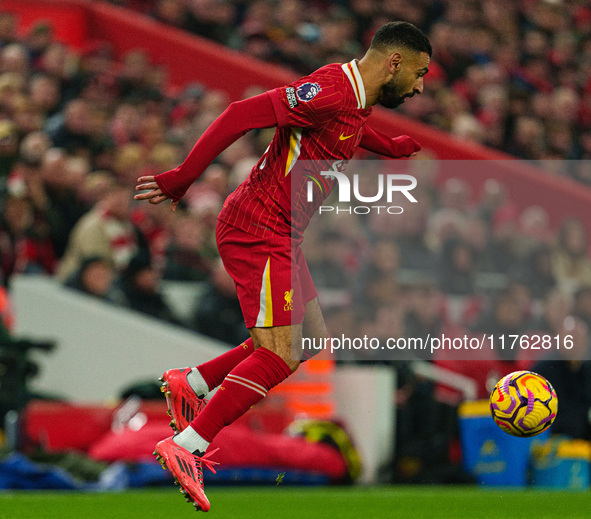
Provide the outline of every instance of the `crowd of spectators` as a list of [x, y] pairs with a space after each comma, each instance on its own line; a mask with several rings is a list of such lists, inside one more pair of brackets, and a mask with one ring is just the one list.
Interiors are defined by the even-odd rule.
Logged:
[[[49, 23], [34, 24], [24, 36], [19, 36], [17, 16], [0, 12], [0, 279], [7, 288], [15, 274], [43, 274], [55, 276], [67, 286], [109, 302], [122, 305], [175, 324], [182, 324], [232, 343], [245, 338], [249, 332], [236, 326], [237, 298], [229, 277], [219, 266], [214, 237], [216, 217], [224, 197], [237, 185], [249, 170], [254, 157], [265, 149], [255, 132], [227, 151], [187, 196], [184, 205], [173, 216], [167, 207], [133, 202], [136, 179], [143, 174], [157, 174], [180, 164], [201, 133], [229, 102], [223, 93], [207, 91], [193, 83], [172, 97], [166, 94], [165, 77], [142, 50], [133, 50], [118, 60], [108, 42], [91, 42], [79, 52], [56, 41]], [[159, 288], [162, 277], [174, 281], [203, 282], [201, 291], [210, 304], [210, 315], [198, 304], [194, 315], [179, 319]], [[233, 326], [212, 326], [211, 311], [218, 309], [225, 297], [234, 310], [224, 313]]]
[[[523, 159], [591, 159], [591, 8], [586, 0], [389, 0], [343, 0], [330, 2], [321, 0], [262, 0], [251, 2], [236, 0], [111, 0], [118, 4], [141, 10], [159, 20], [209, 38], [267, 61], [289, 67], [302, 76], [329, 62], [344, 62], [361, 56], [376, 29], [385, 22], [399, 19], [414, 23], [427, 33], [433, 45], [433, 57], [420, 103], [405, 103], [400, 109], [402, 113], [467, 139], [504, 151]], [[585, 183], [591, 183], [591, 174], [584, 168], [571, 174]]]
[[[567, 217], [556, 231], [550, 228], [548, 214], [542, 206], [534, 205], [518, 210], [502, 184], [491, 179], [484, 183], [482, 193], [472, 193], [468, 183], [452, 177], [436, 189], [429, 175], [421, 175], [420, 167], [415, 173], [419, 183], [413, 193], [421, 203], [404, 205], [404, 214], [394, 216], [383, 211], [360, 216], [336, 211], [318, 215], [309, 228], [303, 245], [312, 275], [320, 289], [320, 296], [327, 310], [327, 323], [335, 335], [341, 336], [341, 329], [353, 337], [436, 337], [442, 334], [451, 337], [474, 333], [493, 335], [561, 334], [565, 318], [576, 315], [587, 326], [591, 324], [587, 301], [591, 292], [591, 284], [588, 233], [581, 220]], [[519, 357], [517, 349], [498, 358], [514, 364], [496, 366], [497, 370], [530, 366], [535, 359]], [[488, 376], [481, 381], [480, 396], [486, 395], [490, 381]], [[371, 352], [363, 351], [364, 360], [371, 360]]]

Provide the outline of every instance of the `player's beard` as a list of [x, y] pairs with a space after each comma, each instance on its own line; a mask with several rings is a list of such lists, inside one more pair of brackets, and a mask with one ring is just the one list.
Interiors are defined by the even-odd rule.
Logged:
[[382, 86], [379, 102], [381, 105], [387, 108], [395, 108], [404, 102], [405, 98], [414, 96], [414, 92], [405, 92], [395, 78], [392, 78], [389, 82]]

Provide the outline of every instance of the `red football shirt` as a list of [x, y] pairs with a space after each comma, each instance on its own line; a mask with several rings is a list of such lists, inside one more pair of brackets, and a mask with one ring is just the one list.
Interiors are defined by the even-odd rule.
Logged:
[[[338, 171], [343, 168], [337, 161], [347, 162], [354, 155], [362, 136], [362, 128], [371, 112], [371, 108], [365, 108], [366, 102], [364, 85], [356, 61], [348, 63], [327, 65], [289, 85], [269, 92], [274, 108], [278, 124], [273, 140], [249, 176], [226, 200], [219, 216], [220, 220], [262, 238], [272, 233], [300, 237], [314, 212], [331, 191], [337, 180], [318, 175], [320, 171], [328, 169], [334, 165]], [[313, 203], [307, 201], [305, 182], [291, 178], [297, 161], [315, 161], [309, 178], [315, 178]]]

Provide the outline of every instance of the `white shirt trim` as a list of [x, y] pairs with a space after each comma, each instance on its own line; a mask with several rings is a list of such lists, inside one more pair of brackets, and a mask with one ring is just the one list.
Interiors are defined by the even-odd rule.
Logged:
[[[352, 75], [347, 63], [342, 65], [342, 69], [348, 78], [350, 82], [359, 105], [357, 107], [359, 110], [360, 108], [365, 109], [366, 107], [366, 95], [365, 88], [363, 82], [362, 77], [358, 69], [357, 62], [356, 60], [352, 60], [350, 63], [353, 74]], [[357, 83], [357, 88], [355, 84], [355, 83]]]

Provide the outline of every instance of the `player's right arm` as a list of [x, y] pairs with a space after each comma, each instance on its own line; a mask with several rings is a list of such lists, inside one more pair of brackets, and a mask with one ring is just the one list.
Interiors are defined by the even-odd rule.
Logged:
[[183, 163], [174, 169], [155, 176], [143, 176], [138, 179], [137, 191], [146, 191], [135, 195], [135, 200], [147, 200], [151, 203], [156, 204], [171, 198], [171, 208], [174, 210], [178, 202], [184, 195], [192, 183], [196, 181], [203, 172], [218, 155], [244, 134], [255, 128], [266, 128], [276, 126], [277, 122], [273, 103], [268, 92], [245, 100], [232, 103], [209, 127], [197, 142]]

